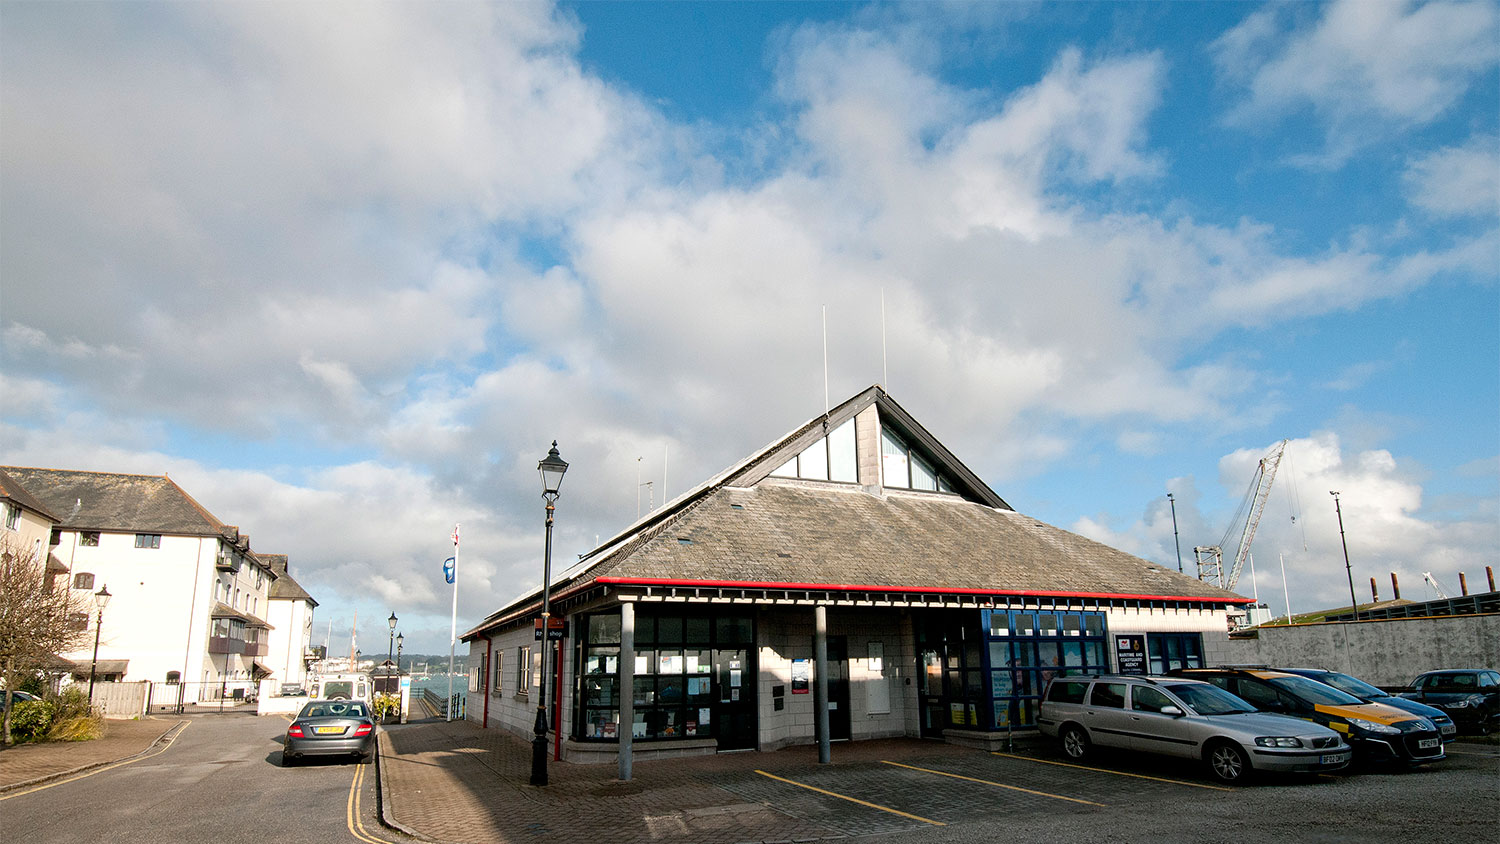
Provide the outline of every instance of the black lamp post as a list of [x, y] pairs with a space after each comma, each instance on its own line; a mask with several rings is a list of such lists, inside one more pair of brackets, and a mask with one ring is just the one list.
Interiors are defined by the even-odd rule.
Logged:
[[1171, 510], [1174, 527], [1174, 544], [1176, 547], [1177, 561], [1179, 569], [1179, 574], [1183, 572], [1182, 560], [1180, 550], [1180, 541], [1178, 537], [1178, 530], [1177, 521], [1175, 513], [1175, 499], [1173, 493], [1169, 492], [1166, 497], [1168, 498]]
[[393, 611], [388, 620], [390, 631], [390, 638], [388, 644], [388, 657], [387, 662], [389, 663], [392, 658], [395, 639], [395, 631], [398, 621], [396, 614]]
[[94, 598], [98, 611], [96, 623], [96, 634], [91, 665], [88, 693], [88, 705], [92, 707], [92, 702], [97, 665], [98, 650], [99, 646], [103, 612], [112, 596], [107, 590], [107, 584], [95, 594]]
[[1352, 569], [1349, 558], [1342, 519], [1339, 495], [1339, 491], [1329, 491], [1335, 500], [1337, 514], [1343, 551], [1351, 596], [1351, 607], [1355, 622], [1359, 620], [1357, 601], [1352, 579]]
[[398, 676], [401, 674], [401, 658], [404, 636], [398, 633], [395, 638], [396, 652], [396, 668]]
[[542, 587], [541, 636], [541, 677], [534, 733], [531, 784], [535, 786], [548, 785], [547, 764], [547, 713], [548, 660], [551, 650], [549, 623], [550, 619], [550, 558], [555, 501], [568, 464], [560, 458], [555, 440], [546, 457], [539, 462], [538, 468], [543, 484], [543, 496], [546, 502], [546, 534], [544, 557], [544, 575]]

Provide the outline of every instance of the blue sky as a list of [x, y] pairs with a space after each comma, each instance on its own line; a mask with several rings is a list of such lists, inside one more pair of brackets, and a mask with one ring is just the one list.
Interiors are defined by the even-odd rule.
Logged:
[[446, 648], [449, 597], [439, 569], [453, 522], [464, 523], [461, 628], [540, 581], [541, 509], [534, 466], [554, 438], [572, 466], [559, 507], [559, 555], [566, 560], [635, 519], [637, 472], [674, 496], [822, 410], [821, 309], [828, 306], [829, 386], [835, 402], [882, 379], [881, 298], [891, 393], [1017, 509], [1171, 566], [1176, 561], [1166, 492], [1174, 492], [1184, 554], [1223, 535], [1260, 456], [1282, 438], [1292, 441], [1242, 585], [1282, 612], [1281, 555], [1295, 611], [1348, 599], [1331, 497], [1339, 489], [1359, 594], [1399, 573], [1405, 597], [1427, 598], [1422, 571], [1456, 593], [1459, 571], [1478, 585], [1500, 539], [1500, 16], [1496, 3], [1245, 3], [879, 4], [809, 3], [208, 4], [16, 3], [0, 10], [0, 463], [170, 474], [219, 516], [250, 531], [259, 551], [284, 554], [337, 632], [396, 610], [414, 651]]

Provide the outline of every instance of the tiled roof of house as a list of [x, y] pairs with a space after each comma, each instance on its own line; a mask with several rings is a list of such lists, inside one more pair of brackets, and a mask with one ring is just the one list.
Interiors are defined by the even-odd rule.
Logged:
[[289, 573], [287, 555], [275, 554], [260, 554], [255, 555], [269, 567], [275, 578], [270, 588], [269, 597], [274, 600], [278, 599], [289, 600], [306, 600], [310, 606], [317, 607], [318, 603]]
[[240, 535], [212, 515], [168, 477], [4, 466], [1, 470], [17, 482], [57, 518], [59, 526], [71, 529], [191, 535]]
[[31, 510], [51, 520], [56, 521], [58, 517], [26, 489], [23, 485], [0, 468], [0, 497], [8, 498], [24, 508]]
[[889, 493], [883, 497], [856, 489], [770, 480], [748, 489], [721, 488], [637, 544], [619, 550], [585, 572], [577, 583], [599, 580], [785, 584], [1051, 595], [1114, 595], [1239, 600], [1239, 596], [1119, 550], [1010, 510], [987, 507], [952, 495]]

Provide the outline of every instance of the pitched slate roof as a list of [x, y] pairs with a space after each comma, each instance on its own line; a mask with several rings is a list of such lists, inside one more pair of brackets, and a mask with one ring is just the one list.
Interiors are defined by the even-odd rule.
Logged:
[[[669, 584], [758, 588], [833, 589], [1131, 599], [1198, 600], [1213, 603], [1249, 603], [1244, 597], [1016, 512], [879, 388], [875, 386], [793, 431], [640, 520], [584, 557], [552, 585], [559, 596], [598, 584], [638, 585]], [[958, 494], [931, 493], [771, 477], [772, 471], [823, 434], [872, 405], [878, 406], [883, 424], [892, 423], [936, 459]], [[476, 635], [492, 624], [522, 614], [538, 601], [539, 589], [509, 603], [463, 636]]]
[[1035, 595], [1240, 600], [1238, 596], [1140, 558], [1010, 510], [988, 507], [953, 496], [889, 492], [883, 497], [852, 489], [768, 479], [752, 489], [726, 488], [714, 492], [640, 544], [605, 558], [579, 578], [578, 582], [707, 582], [726, 585], [795, 584], [806, 587], [841, 587]]
[[262, 554], [257, 553], [256, 557], [269, 567], [275, 578], [270, 588], [269, 597], [274, 600], [305, 600], [313, 607], [318, 606], [318, 602], [289, 574], [287, 555], [275, 554]]
[[57, 518], [59, 526], [70, 529], [187, 535], [239, 536], [237, 530], [222, 523], [168, 477], [4, 466], [0, 470], [17, 482]]
[[4, 470], [0, 468], [0, 497], [8, 498], [23, 507], [39, 514], [55, 522], [58, 517], [49, 510], [16, 480], [8, 475]]

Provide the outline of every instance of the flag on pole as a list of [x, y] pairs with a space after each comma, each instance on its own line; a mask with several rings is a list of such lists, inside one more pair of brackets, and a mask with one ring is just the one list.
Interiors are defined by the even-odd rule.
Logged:
[[456, 548], [460, 542], [460, 525], [456, 523], [452, 536], [453, 544]]
[[451, 557], [444, 560], [443, 568], [445, 579], [448, 584], [453, 584], [455, 581], [455, 568], [456, 558]]

